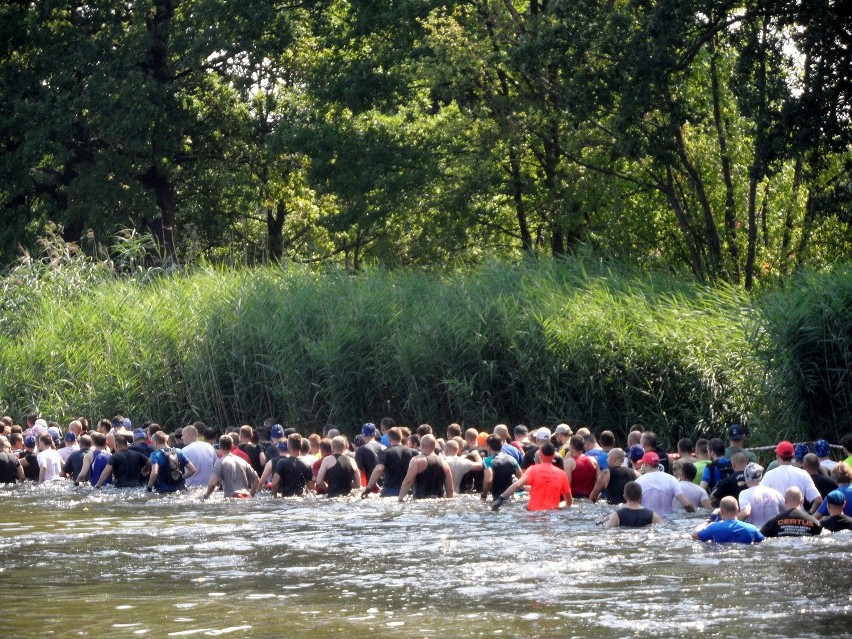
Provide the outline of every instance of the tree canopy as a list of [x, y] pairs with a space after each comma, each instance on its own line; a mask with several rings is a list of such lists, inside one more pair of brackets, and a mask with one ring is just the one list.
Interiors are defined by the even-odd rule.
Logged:
[[489, 256], [545, 258], [579, 252], [689, 271], [699, 280], [745, 284], [852, 257], [852, 34], [839, 2], [775, 0], [612, 0], [607, 2], [544, 0], [300, 0], [223, 2], [192, 0], [7, 2], [0, 5], [0, 264], [9, 264], [54, 230], [92, 256], [101, 255], [123, 229], [151, 233], [163, 261], [253, 263], [287, 260], [346, 264], [423, 265], [480, 261]]

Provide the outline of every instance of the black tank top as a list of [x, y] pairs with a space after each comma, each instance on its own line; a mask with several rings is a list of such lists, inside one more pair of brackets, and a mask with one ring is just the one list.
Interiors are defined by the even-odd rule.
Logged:
[[260, 462], [260, 456], [261, 450], [260, 446], [253, 443], [241, 443], [238, 447], [249, 457], [251, 466], [259, 476], [262, 475], [264, 469]]
[[407, 473], [410, 460], [417, 454], [415, 450], [404, 447], [401, 445], [395, 445], [382, 451], [378, 457], [378, 462], [385, 467], [383, 489], [399, 490]]
[[416, 476], [413, 495], [415, 499], [424, 498], [444, 497], [445, 477], [445, 473], [442, 465], [439, 459], [436, 455], [432, 454], [426, 457], [427, 465], [425, 469]]
[[341, 463], [340, 460], [341, 454], [333, 454], [337, 462], [327, 470], [325, 479], [328, 486], [327, 496], [330, 498], [334, 497], [347, 495], [351, 493], [351, 485], [354, 474], [350, 465]]
[[646, 508], [634, 509], [623, 507], [616, 511], [619, 518], [619, 527], [626, 527], [637, 528], [651, 525], [654, 512]]
[[636, 476], [633, 470], [623, 466], [609, 468], [610, 478], [606, 490], [607, 502], [611, 504], [619, 504], [626, 503], [623, 494], [625, 485], [630, 481], [635, 480]]
[[493, 458], [491, 467], [492, 475], [491, 495], [495, 498], [502, 494], [515, 480], [515, 471], [516, 465], [513, 459], [504, 453], [499, 453]]

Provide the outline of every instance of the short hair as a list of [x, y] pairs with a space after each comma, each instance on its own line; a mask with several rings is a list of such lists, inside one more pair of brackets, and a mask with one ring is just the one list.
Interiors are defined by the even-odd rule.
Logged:
[[419, 447], [420, 443], [420, 438], [418, 435], [414, 434], [409, 434], [407, 438], [406, 437], [406, 442], [411, 445], [412, 443], [414, 447]]
[[615, 446], [616, 440], [614, 433], [608, 430], [604, 430], [600, 435], [598, 439], [600, 444], [603, 446], [610, 447], [610, 448]]
[[587, 443], [592, 444], [596, 442], [596, 439], [594, 435], [590, 433], [583, 436], [583, 441], [585, 445]]
[[458, 443], [453, 439], [448, 439], [443, 447], [446, 452], [451, 452], [456, 455], [459, 449]]
[[802, 462], [803, 468], [811, 469], [818, 472], [820, 464], [819, 458], [816, 454], [812, 453], [807, 453], [803, 458]]
[[232, 450], [233, 446], [233, 441], [230, 436], [226, 435], [222, 435], [219, 439], [219, 446], [220, 450], [227, 451]]
[[198, 429], [193, 425], [188, 425], [183, 428], [182, 432], [182, 436], [185, 436], [188, 432], [190, 435], [194, 435], [197, 439], [198, 433]]
[[691, 462], [684, 462], [680, 467], [683, 480], [693, 482], [697, 474], [697, 469], [695, 465]]
[[393, 418], [389, 417], [383, 417], [380, 422], [379, 425], [382, 432], [387, 432], [391, 428], [395, 426], [395, 422]]
[[106, 436], [102, 433], [96, 431], [91, 434], [91, 440], [94, 446], [98, 447], [102, 447], [106, 446]]
[[319, 443], [320, 451], [326, 455], [331, 454], [332, 450], [332, 443], [331, 439], [327, 438], [322, 438]]
[[725, 444], [722, 439], [716, 438], [711, 438], [708, 443], [708, 449], [710, 453], [714, 454], [718, 457], [723, 457], [725, 452]]
[[332, 438], [331, 443], [332, 451], [336, 453], [343, 453], [347, 446], [346, 440], [343, 436], [339, 435]]
[[848, 484], [852, 483], [852, 467], [844, 461], [836, 463], [831, 472], [831, 477], [839, 484]]
[[556, 452], [555, 446], [551, 442], [547, 442], [540, 447], [539, 452], [541, 456], [550, 458], [554, 456]]
[[287, 439], [287, 443], [288, 451], [296, 451], [301, 452], [302, 438], [300, 434], [296, 433], [291, 433]]
[[239, 430], [240, 437], [250, 440], [252, 439], [254, 433], [253, 428], [249, 425], [242, 425]]
[[700, 438], [695, 442], [696, 451], [700, 454], [708, 455], [708, 440], [704, 438]]
[[793, 505], [797, 507], [801, 504], [803, 500], [803, 496], [802, 492], [800, 488], [796, 486], [791, 486], [785, 490], [784, 495], [785, 505]]
[[619, 448], [612, 448], [607, 454], [607, 460], [611, 459], [614, 460], [610, 463], [608, 460], [608, 466], [613, 467], [621, 466], [623, 464], [625, 457], [625, 453], [623, 449]]
[[92, 436], [87, 434], [83, 434], [78, 438], [78, 442], [81, 450], [85, 450], [91, 448], [93, 443]]
[[504, 424], [497, 424], [493, 430], [493, 434], [500, 437], [504, 440], [509, 440], [509, 434], [508, 427]]
[[13, 446], [23, 442], [23, 437], [22, 433], [18, 432], [11, 432], [8, 438], [11, 446]]
[[852, 433], [846, 433], [840, 440], [840, 445], [852, 454]]
[[[738, 451], [731, 455], [730, 461], [732, 465], [736, 465], [738, 467], [745, 467], [750, 461], [748, 457], [743, 451]], [[721, 453], [724, 454], [724, 449]]]
[[631, 501], [640, 501], [642, 496], [642, 487], [638, 482], [634, 481], [628, 481], [624, 486], [623, 493], [625, 498]]
[[461, 426], [456, 423], [452, 423], [447, 426], [446, 436], [448, 440], [456, 436], [461, 436]]
[[478, 436], [478, 431], [474, 428], [468, 428], [464, 434], [464, 439], [467, 441], [476, 441]]
[[39, 442], [47, 447], [53, 447], [53, 440], [50, 434], [44, 434], [39, 435]]
[[107, 430], [111, 430], [113, 427], [113, 421], [112, 423], [109, 419], [103, 418], [99, 420], [97, 427], [98, 429], [103, 428]]
[[497, 435], [490, 435], [486, 440], [486, 445], [488, 449], [495, 452], [499, 452], [502, 450], [503, 442], [502, 438]]
[[584, 452], [584, 437], [580, 435], [572, 435], [569, 441], [569, 447], [573, 450], [580, 452]]
[[307, 438], [302, 438], [301, 443], [301, 453], [306, 455], [310, 454], [311, 448], [311, 441]]
[[431, 435], [433, 431], [431, 425], [425, 423], [418, 426], [417, 431], [417, 435], [421, 438], [426, 435]]
[[693, 453], [695, 448], [693, 443], [691, 439], [685, 437], [679, 440], [677, 446], [679, 452], [686, 453]]
[[652, 449], [656, 450], [658, 447], [658, 442], [656, 434], [652, 431], [647, 431], [642, 433], [640, 441], [644, 441], [646, 445]]
[[128, 440], [126, 436], [122, 435], [115, 435], [115, 442], [117, 447], [126, 448], [128, 445]]
[[168, 435], [163, 431], [161, 430], [154, 433], [151, 440], [158, 444], [165, 444], [168, 440]]
[[390, 442], [394, 442], [398, 444], [402, 442], [402, 431], [398, 427], [394, 426], [387, 431], [387, 437]]
[[205, 440], [213, 440], [217, 437], [217, 433], [215, 429], [209, 427], [204, 429], [204, 436]]
[[735, 497], [731, 496], [726, 496], [721, 499], [719, 509], [728, 513], [737, 513], [739, 509], [738, 501]]

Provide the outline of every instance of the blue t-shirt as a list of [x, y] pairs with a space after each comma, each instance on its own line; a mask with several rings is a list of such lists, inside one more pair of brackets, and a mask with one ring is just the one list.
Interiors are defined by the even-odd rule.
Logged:
[[519, 465], [523, 460], [523, 453], [519, 449], [514, 446], [510, 444], [504, 444], [501, 451], [513, 457], [517, 461]]
[[[852, 484], [846, 484], [848, 485], [838, 486], [838, 490], [845, 494], [846, 502], [842, 513], [848, 516], [852, 516]], [[824, 499], [818, 509], [818, 513], [824, 516], [828, 516], [828, 505], [825, 499]]]
[[608, 469], [607, 457], [608, 453], [599, 448], [595, 448], [584, 453], [586, 456], [593, 457], [597, 460], [600, 470], [603, 471]]
[[[165, 449], [158, 449], [153, 452], [150, 457], [150, 461], [152, 465], [157, 464], [159, 467], [157, 478], [154, 486], [157, 492], [173, 492], [185, 488], [185, 482], [183, 478], [176, 482], [169, 481], [168, 461], [164, 452]], [[189, 461], [181, 449], [176, 448], [176, 450], [182, 473]]]
[[736, 519], [730, 520], [720, 520], [712, 523], [696, 533], [698, 537], [702, 542], [711, 541], [719, 544], [726, 543], [738, 543], [749, 544], [761, 542], [765, 539], [764, 535], [753, 525]]

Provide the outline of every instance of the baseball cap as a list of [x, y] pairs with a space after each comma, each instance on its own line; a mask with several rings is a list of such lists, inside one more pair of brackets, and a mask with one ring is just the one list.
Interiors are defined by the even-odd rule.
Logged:
[[39, 435], [47, 431], [48, 427], [47, 422], [43, 419], [37, 419], [34, 424], [31, 430], [33, 435]]
[[810, 452], [809, 448], [806, 443], [796, 443], [794, 450], [794, 456], [797, 461], [801, 462], [805, 456]]
[[362, 435], [356, 435], [353, 439], [353, 444], [358, 447], [362, 447], [365, 443], [364, 436]]
[[146, 431], [141, 428], [138, 428], [133, 431], [133, 438], [136, 440], [143, 440], [147, 439]]
[[284, 435], [284, 429], [280, 424], [276, 424], [271, 427], [270, 432], [270, 438], [281, 439]]
[[814, 444], [814, 453], [821, 458], [830, 456], [830, 446], [828, 442], [823, 439], [819, 439]]
[[562, 423], [557, 425], [554, 431], [554, 435], [565, 434], [570, 435], [574, 434], [572, 430], [566, 423]]
[[728, 439], [732, 440], [737, 441], [744, 439], [745, 433], [743, 426], [738, 424], [733, 424], [728, 428], [727, 435]]
[[749, 462], [744, 470], [744, 478], [746, 482], [758, 482], [762, 479], [764, 470], [762, 466], [754, 462]]
[[835, 489], [827, 494], [825, 500], [830, 504], [840, 506], [846, 502], [844, 493], [840, 490]]
[[64, 437], [64, 441], [69, 442], [75, 442], [76, 440], [76, 435], [74, 432], [68, 431]]
[[530, 432], [526, 425], [520, 424], [514, 427], [514, 434], [517, 436], [526, 435]]
[[550, 440], [551, 436], [550, 430], [545, 427], [540, 427], [534, 434], [534, 440]]
[[652, 451], [647, 451], [644, 455], [641, 460], [642, 463], [650, 466], [655, 467], [659, 466], [660, 460], [659, 456], [656, 452]]
[[24, 444], [25, 448], [34, 448], [36, 445], [36, 437], [33, 435], [27, 435], [24, 439]]
[[644, 450], [641, 445], [635, 444], [630, 447], [629, 454], [630, 459], [632, 462], [636, 462], [641, 461], [645, 454]]
[[369, 437], [375, 436], [376, 432], [376, 428], [375, 424], [371, 423], [366, 423], [362, 425], [361, 432], [362, 436], [371, 436]]
[[277, 449], [280, 451], [287, 451], [288, 448], [287, 441], [282, 439], [282, 440], [277, 443]]
[[792, 443], [788, 441], [782, 441], [777, 445], [776, 450], [776, 454], [783, 459], [788, 460], [793, 458], [794, 454], [794, 448]]

